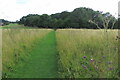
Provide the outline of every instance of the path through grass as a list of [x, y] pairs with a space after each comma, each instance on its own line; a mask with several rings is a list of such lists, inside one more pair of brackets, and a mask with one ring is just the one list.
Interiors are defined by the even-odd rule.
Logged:
[[56, 45], [55, 32], [53, 31], [51, 32], [42, 39], [42, 42], [40, 39], [39, 43], [38, 41], [34, 49], [32, 50], [31, 55], [29, 60], [24, 66], [20, 68], [15, 72], [14, 73], [16, 74], [12, 74], [14, 75], [10, 77], [14, 78], [12, 77], [17, 78], [56, 78], [57, 76], [57, 62], [56, 51], [57, 53], [56, 49]]

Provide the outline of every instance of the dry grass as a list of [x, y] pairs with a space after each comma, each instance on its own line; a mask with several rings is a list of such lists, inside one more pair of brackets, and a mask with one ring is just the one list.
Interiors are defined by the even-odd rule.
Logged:
[[2, 54], [3, 71], [3, 76], [6, 76], [7, 74], [6, 72], [12, 71], [14, 70], [13, 66], [14, 68], [20, 61], [24, 61], [29, 55], [30, 52], [34, 46], [34, 45], [36, 41], [42, 39], [47, 33], [51, 31], [50, 29], [3, 29], [2, 34], [3, 34], [2, 37], [3, 35], [2, 48], [2, 52], [3, 56]]
[[104, 30], [88, 30], [82, 29], [78, 30], [74, 29], [60, 29], [62, 30], [57, 30], [57, 35], [56, 33], [57, 41], [57, 46], [59, 54], [59, 69], [60, 77], [65, 78], [65, 77], [70, 78], [110, 78], [119, 77], [117, 76], [118, 70], [118, 44], [118, 40], [116, 40], [117, 30], [108, 30], [108, 32], [104, 32]]
[[2, 72], [2, 29], [0, 29], [0, 78], [1, 80]]

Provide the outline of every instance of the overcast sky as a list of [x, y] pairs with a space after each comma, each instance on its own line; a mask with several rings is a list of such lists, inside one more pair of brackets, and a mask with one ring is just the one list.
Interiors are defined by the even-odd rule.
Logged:
[[29, 14], [52, 14], [64, 11], [72, 11], [76, 8], [80, 7], [84, 7], [91, 8], [96, 11], [97, 10], [105, 12], [109, 12], [114, 15], [115, 15], [115, 12], [117, 17], [118, 9], [118, 1], [120, 0], [0, 0], [0, 19], [3, 19], [13, 21], [19, 20], [22, 16], [25, 16]]

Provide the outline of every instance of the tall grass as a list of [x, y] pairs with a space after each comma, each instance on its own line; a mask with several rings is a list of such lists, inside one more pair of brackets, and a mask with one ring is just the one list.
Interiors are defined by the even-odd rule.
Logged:
[[0, 29], [0, 79], [2, 79], [2, 29]]
[[105, 34], [107, 33], [103, 31], [105, 30], [85, 30], [79, 29], [81, 30], [71, 29], [63, 29], [65, 30], [60, 29], [62, 30], [57, 30], [56, 36], [57, 38], [57, 46], [59, 54], [59, 71], [60, 77], [65, 78], [113, 78], [118, 77], [118, 57], [118, 41], [116, 38], [116, 36], [117, 30], [108, 30], [107, 35]]
[[34, 46], [35, 42], [39, 39], [39, 40], [44, 37], [47, 33], [51, 31], [52, 30], [46, 29], [3, 29], [2, 34], [3, 34], [2, 37], [3, 35], [2, 40], [3, 40], [2, 43], [2, 56], [3, 72], [3, 77], [5, 77], [9, 76], [8, 73], [16, 70], [13, 70], [16, 68], [13, 68], [21, 62], [21, 61], [25, 61], [27, 57], [28, 59], [30, 52]]

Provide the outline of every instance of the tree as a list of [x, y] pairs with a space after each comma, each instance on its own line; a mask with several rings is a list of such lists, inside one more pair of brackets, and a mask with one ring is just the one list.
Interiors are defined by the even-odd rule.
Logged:
[[63, 11], [63, 12], [50, 15], [46, 14], [39, 15], [37, 14], [30, 14], [26, 16], [23, 16], [18, 23], [20, 24], [24, 24], [26, 26], [36, 27], [43, 28], [80, 28], [95, 29], [100, 29], [105, 28], [107, 30], [109, 28], [113, 28], [117, 25], [116, 23], [116, 19], [109, 13], [103, 13], [98, 11], [94, 11], [93, 9], [82, 7], [78, 8], [77, 8], [72, 11], [73, 12]]
[[[99, 17], [97, 19], [99, 18], [102, 22], [101, 24], [102, 24], [104, 28], [106, 31], [106, 33], [108, 28], [112, 28], [113, 30], [114, 24], [115, 24], [117, 20], [109, 13], [108, 12], [103, 14], [101, 13], [97, 15], [94, 16], [97, 17], [95, 16]], [[95, 20], [89, 20], [89, 22], [95, 24], [96, 25], [98, 29], [102, 29], [101, 28], [98, 23], [101, 23], [99, 22]], [[111, 27], [110, 25], [111, 22]]]

